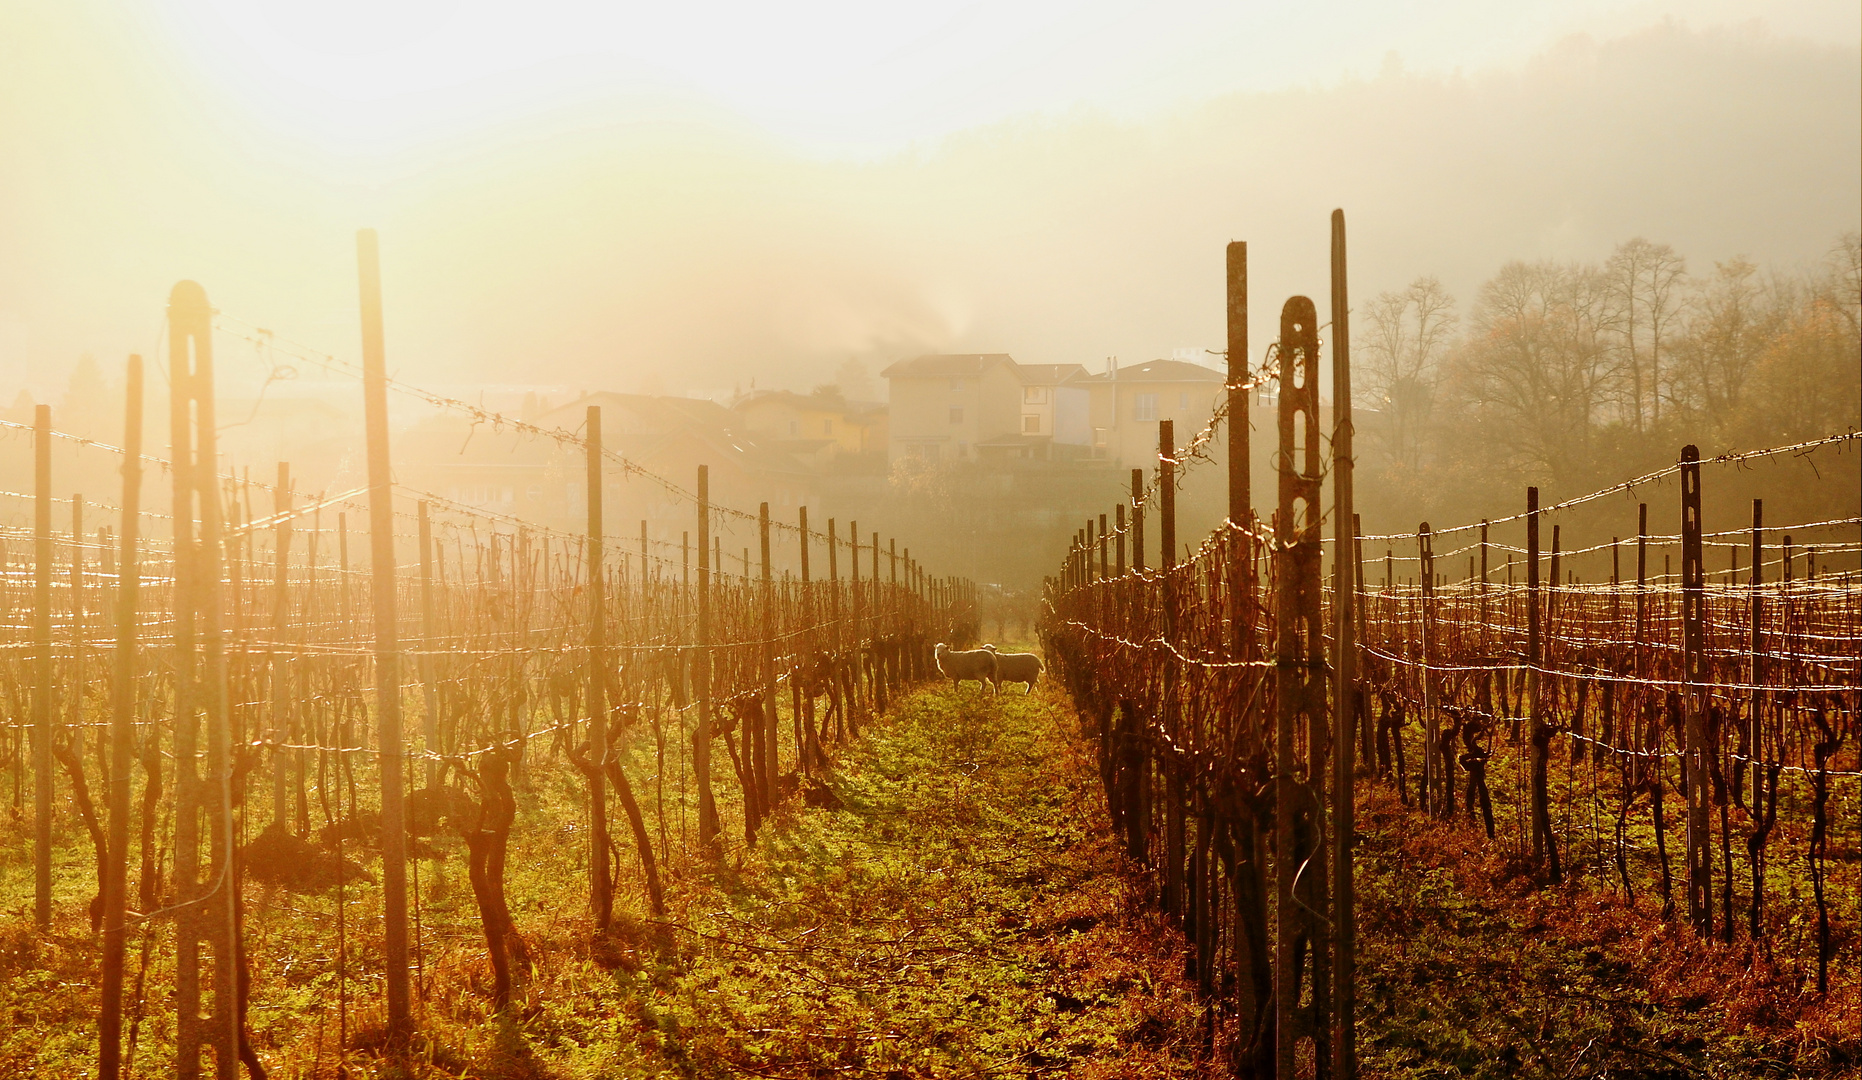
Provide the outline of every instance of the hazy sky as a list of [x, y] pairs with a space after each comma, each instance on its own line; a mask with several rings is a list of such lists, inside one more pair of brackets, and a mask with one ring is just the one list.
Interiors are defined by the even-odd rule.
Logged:
[[520, 4], [434, 0], [327, 0], [313, 4], [258, 0], [159, 0], [147, 16], [149, 31], [174, 41], [204, 76], [241, 98], [269, 127], [343, 151], [370, 154], [415, 148], [439, 135], [467, 135], [487, 122], [594, 94], [659, 92], [708, 100], [806, 152], [851, 156], [882, 152], [1028, 112], [1063, 112], [1084, 104], [1130, 119], [1219, 94], [1330, 83], [1350, 74], [1375, 74], [1392, 54], [1413, 69], [1446, 72], [1515, 64], [1569, 33], [1614, 36], [1671, 18], [1699, 27], [1760, 21], [1774, 33], [1852, 47], [1862, 30], [1858, 5], [1842, 0], [1567, 0], [1495, 4], [1478, 0], [1360, 0], [1299, 4], [1248, 2], [1065, 3], [1048, 0], [861, 2], [618, 4], [541, 0]]
[[[171, 282], [193, 276], [225, 312], [347, 356], [356, 350], [353, 229], [372, 224], [383, 232], [391, 362], [413, 379], [463, 388], [478, 381], [718, 392], [740, 381], [807, 387], [851, 354], [880, 364], [925, 349], [1005, 350], [1030, 361], [1136, 360], [1220, 341], [1222, 244], [1242, 238], [1254, 245], [1256, 343], [1265, 346], [1281, 298], [1324, 289], [1325, 212], [1339, 204], [1352, 215], [1354, 288], [1360, 296], [1433, 272], [1464, 298], [1505, 258], [1595, 258], [1637, 233], [1674, 243], [1702, 269], [1733, 254], [1806, 263], [1857, 222], [1862, 180], [1862, 16], [1852, 2], [1155, 4], [616, 4], [230, 0], [0, 0], [0, 396], [58, 393], [68, 364], [87, 351], [112, 370], [125, 352], [153, 349]], [[228, 378], [253, 375], [257, 359], [229, 351]]]

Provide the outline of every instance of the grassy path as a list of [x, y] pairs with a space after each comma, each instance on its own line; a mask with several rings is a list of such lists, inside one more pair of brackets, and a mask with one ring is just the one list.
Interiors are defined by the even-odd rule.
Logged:
[[828, 784], [838, 807], [795, 807], [765, 828], [757, 847], [704, 883], [688, 883], [673, 919], [677, 961], [662, 957], [642, 923], [625, 924], [589, 956], [582, 994], [561, 992], [579, 973], [559, 968], [530, 1019], [471, 1054], [483, 1075], [893, 1076], [1166, 1075], [1194, 1071], [1198, 1009], [1184, 980], [1178, 938], [1138, 904], [1101, 827], [1091, 763], [1067, 733], [1072, 708], [1045, 693], [990, 698], [934, 687], [917, 693], [845, 751]]

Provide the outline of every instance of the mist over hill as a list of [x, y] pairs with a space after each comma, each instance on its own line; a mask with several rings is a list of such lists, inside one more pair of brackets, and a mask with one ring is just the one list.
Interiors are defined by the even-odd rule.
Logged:
[[[927, 350], [1003, 350], [1032, 363], [1145, 358], [1222, 342], [1222, 244], [1250, 240], [1255, 344], [1264, 349], [1286, 295], [1325, 292], [1326, 212], [1341, 205], [1351, 214], [1353, 295], [1367, 298], [1429, 273], [1464, 300], [1508, 259], [1600, 259], [1633, 235], [1669, 244], [1702, 267], [1738, 255], [1785, 266], [1816, 262], [1862, 213], [1862, 52], [1772, 37], [1757, 29], [1698, 31], [1667, 24], [1614, 40], [1561, 40], [1519, 68], [1447, 75], [1405, 71], [1395, 56], [1375, 78], [1218, 98], [1140, 120], [1085, 112], [1015, 119], [877, 160], [825, 160], [789, 150], [712, 104], [620, 87], [409, 151], [341, 157], [288, 139], [207, 93], [168, 48], [133, 21], [81, 6], [58, 14], [9, 10], [0, 96], [0, 382], [54, 401], [85, 352], [113, 372], [125, 352], [154, 350], [168, 286], [191, 276], [226, 313], [343, 355], [355, 350], [353, 228], [367, 223], [383, 230], [391, 362], [414, 381], [528, 383], [717, 394], [741, 383], [807, 388], [853, 355], [878, 363]], [[250, 363], [228, 363], [228, 386], [260, 374]]]

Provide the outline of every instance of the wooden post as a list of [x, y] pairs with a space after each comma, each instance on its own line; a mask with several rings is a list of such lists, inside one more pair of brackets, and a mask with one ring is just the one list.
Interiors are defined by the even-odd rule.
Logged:
[[108, 855], [102, 889], [103, 956], [99, 1018], [99, 1075], [102, 1080], [116, 1080], [121, 1075], [122, 1057], [121, 1038], [127, 931], [127, 873], [131, 785], [136, 697], [136, 660], [140, 574], [139, 563], [139, 522], [142, 469], [143, 373], [141, 356], [130, 356], [125, 384], [126, 416], [116, 612], [116, 638], [112, 686], [111, 765], [106, 781], [109, 822]]
[[287, 817], [288, 777], [292, 755], [285, 747], [289, 740], [289, 655], [284, 650], [289, 618], [288, 569], [291, 531], [289, 514], [292, 508], [289, 464], [280, 461], [277, 465], [277, 482], [274, 492], [274, 511], [278, 518], [274, 531], [273, 643], [270, 668], [272, 697], [270, 733], [272, 741], [272, 823], [281, 832], [285, 831]]
[[[1251, 520], [1251, 427], [1249, 407], [1247, 243], [1230, 241], [1226, 249], [1226, 289], [1227, 337], [1226, 390], [1228, 453], [1227, 520], [1231, 529], [1249, 529]], [[1252, 560], [1247, 557], [1249, 539], [1236, 536], [1228, 547], [1229, 615], [1234, 655], [1238, 660], [1254, 658], [1254, 592], [1251, 578]], [[1247, 718], [1237, 718], [1245, 726]]]
[[1551, 881], [1556, 882], [1562, 879], [1555, 837], [1552, 833], [1549, 811], [1548, 781], [1550, 728], [1545, 719], [1540, 669], [1543, 661], [1543, 649], [1539, 568], [1540, 536], [1538, 487], [1528, 487], [1527, 492], [1527, 686], [1530, 751], [1530, 806], [1531, 832], [1534, 856], [1546, 867]]
[[437, 757], [442, 751], [439, 729], [439, 706], [434, 652], [437, 647], [434, 601], [433, 550], [428, 501], [423, 499], [418, 502], [418, 518], [422, 628], [422, 653], [418, 667], [423, 687], [423, 737], [426, 753], [424, 775], [425, 787], [438, 787], [440, 762]]
[[70, 689], [66, 696], [68, 703], [66, 740], [70, 743], [81, 761], [84, 745], [84, 688], [86, 684], [84, 647], [85, 635], [83, 524], [84, 498], [75, 492], [70, 498], [71, 516], [71, 557], [69, 570], [71, 659], [65, 676]]
[[1489, 522], [1484, 518], [1480, 523], [1479, 558], [1480, 575], [1479, 594], [1479, 614], [1481, 627], [1480, 632], [1483, 652], [1487, 651], [1489, 614]]
[[834, 518], [828, 518], [825, 534], [828, 554], [828, 567], [829, 571], [828, 586], [831, 626], [831, 636], [835, 645], [838, 646], [840, 631], [840, 598], [838, 582], [838, 538], [837, 523]]
[[1334, 403], [1333, 466], [1335, 535], [1334, 674], [1332, 701], [1334, 711], [1333, 830], [1334, 941], [1333, 974], [1333, 1080], [1351, 1080], [1355, 1075], [1355, 945], [1352, 845], [1354, 819], [1356, 656], [1353, 615], [1356, 585], [1354, 491], [1353, 424], [1351, 395], [1345, 218], [1341, 209], [1335, 209], [1332, 216], [1331, 313], [1333, 344]]
[[762, 638], [761, 656], [764, 708], [763, 724], [758, 736], [759, 773], [764, 804], [773, 807], [775, 799], [775, 775], [779, 768], [777, 711], [777, 692], [774, 668], [776, 625], [770, 528], [769, 504], [763, 501], [759, 507], [759, 530], [761, 585], [760, 593]]
[[1684, 716], [1683, 766], [1687, 780], [1687, 878], [1689, 917], [1697, 933], [1704, 938], [1712, 934], [1712, 858], [1708, 816], [1709, 750], [1706, 734], [1705, 608], [1700, 466], [1698, 449], [1690, 444], [1681, 450], [1681, 513]]
[[[1554, 524], [1552, 532], [1552, 546], [1550, 556], [1549, 582], [1546, 599], [1546, 637], [1555, 640], [1563, 579], [1561, 575], [1561, 525]], [[1555, 687], [1552, 691], [1553, 701], [1557, 700]]]
[[35, 924], [41, 931], [51, 928], [51, 868], [53, 788], [52, 749], [52, 695], [54, 682], [51, 631], [51, 583], [52, 575], [51, 414], [50, 405], [35, 406], [34, 456], [35, 466], [35, 557], [32, 623], [33, 643], [33, 692], [32, 696], [34, 792], [34, 901]]
[[204, 906], [207, 933], [214, 946], [214, 1014], [208, 1037], [216, 1052], [216, 1072], [224, 1080], [231, 1080], [238, 1070], [237, 1052], [242, 1042], [239, 991], [238, 890], [230, 887], [236, 838], [231, 778], [233, 766], [230, 693], [225, 656], [225, 612], [223, 590], [225, 543], [222, 494], [214, 466], [218, 460], [211, 337], [211, 309], [198, 285], [190, 316], [195, 366], [191, 379], [194, 408], [196, 457], [194, 473], [200, 518], [195, 597], [202, 638], [199, 687], [206, 714], [208, 788], [215, 799], [209, 849], [216, 888]]
[[[814, 629], [812, 570], [807, 507], [803, 505], [798, 508], [798, 537], [801, 625], [805, 630], [805, 640], [811, 641], [815, 638]], [[802, 714], [794, 718], [802, 737], [797, 748], [802, 770], [811, 775], [822, 758], [814, 725], [815, 702], [811, 689], [803, 681], [801, 696]]]
[[1143, 491], [1143, 469], [1131, 469], [1131, 487], [1133, 564], [1134, 569], [1142, 571], [1145, 567]]
[[[204, 291], [194, 282], [181, 282], [173, 288], [166, 314], [169, 328], [170, 382], [172, 548], [174, 557], [174, 622], [172, 638], [175, 659], [174, 714], [175, 801], [174, 852], [175, 894], [184, 901], [198, 900], [201, 793], [198, 777], [199, 757], [195, 583], [198, 577], [194, 553], [195, 435], [191, 407], [194, 394], [194, 348], [211, 329]], [[197, 906], [181, 910], [176, 921], [176, 1072], [179, 1080], [195, 1080], [200, 1074], [200, 1052], [203, 1034], [200, 1012], [200, 947], [205, 918]]]
[[389, 1036], [398, 1040], [412, 1034], [408, 940], [402, 712], [396, 603], [392, 473], [389, 452], [383, 310], [377, 233], [371, 228], [358, 232], [364, 379], [364, 403], [368, 466], [372, 596], [374, 620], [378, 758], [381, 781], [381, 831], [385, 980]]
[[1126, 505], [1121, 503], [1115, 505], [1115, 536], [1116, 576], [1123, 578], [1126, 568], [1127, 523]]
[[[849, 524], [849, 551], [852, 647], [853, 653], [851, 660], [853, 667], [851, 683], [856, 700], [863, 691], [860, 671], [862, 646], [869, 636], [863, 622], [863, 600], [861, 592], [859, 529], [856, 521]], [[850, 707], [860, 703], [850, 702]]]
[[[1294, 1076], [1298, 1040], [1312, 1039], [1314, 1062], [1330, 1062], [1328, 1023], [1301, 1023], [1300, 990], [1310, 964], [1311, 1017], [1325, 1018], [1329, 999], [1327, 934], [1322, 932], [1327, 884], [1324, 873], [1303, 875], [1298, 870], [1314, 855], [1313, 842], [1320, 825], [1313, 810], [1322, 805], [1325, 727], [1324, 639], [1320, 590], [1322, 469], [1317, 400], [1317, 316], [1312, 302], [1295, 296], [1283, 306], [1278, 354], [1280, 359], [1279, 434], [1281, 468], [1276, 526], [1277, 678], [1275, 862], [1276, 883], [1275, 1046], [1279, 1077]], [[1302, 720], [1308, 729], [1308, 755], [1303, 772], [1296, 770], [1295, 733]]]
[[[1762, 747], [1764, 729], [1761, 720], [1764, 702], [1763, 693], [1758, 689], [1766, 675], [1762, 652], [1763, 598], [1760, 590], [1763, 583], [1762, 500], [1756, 498], [1752, 501], [1751, 554], [1749, 621], [1749, 683], [1755, 688], [1751, 694], [1748, 721], [1748, 761], [1744, 763], [1752, 777], [1754, 814], [1758, 814], [1757, 802], [1760, 779], [1759, 764], [1765, 760]], [[1759, 937], [1756, 924], [1752, 929], [1752, 937]]]
[[699, 837], [701, 848], [710, 856], [721, 856], [720, 826], [710, 778], [710, 742], [712, 737], [711, 636], [711, 579], [710, 504], [707, 466], [699, 465], [697, 475], [698, 579], [696, 671], [698, 719], [694, 736], [693, 761], [694, 778], [699, 794]]
[[591, 405], [585, 411], [586, 550], [588, 609], [587, 697], [589, 720], [589, 756], [592, 767], [587, 772], [590, 802], [590, 891], [592, 914], [597, 933], [611, 925], [613, 900], [605, 775], [609, 758], [606, 671], [607, 667], [604, 562], [604, 490], [602, 417], [600, 407]]
[[[1159, 425], [1159, 444], [1158, 487], [1160, 502], [1160, 561], [1162, 573], [1162, 621], [1164, 641], [1175, 644], [1178, 626], [1175, 581], [1175, 465], [1174, 426], [1172, 420], [1160, 420]], [[1181, 919], [1187, 912], [1184, 893], [1185, 822], [1184, 811], [1184, 793], [1181, 778], [1174, 769], [1166, 778], [1166, 870], [1163, 883], [1163, 907], [1166, 912]], [[1168, 664], [1164, 667], [1163, 709], [1167, 723], [1174, 724], [1176, 709], [1176, 667]]]
[[1446, 773], [1439, 743], [1440, 718], [1437, 712], [1433, 683], [1432, 659], [1434, 632], [1434, 579], [1432, 534], [1428, 522], [1422, 522], [1418, 534], [1420, 596], [1420, 667], [1425, 735], [1423, 762], [1424, 796], [1421, 800], [1425, 813], [1441, 816], [1444, 803], [1439, 789], [1451, 773]]

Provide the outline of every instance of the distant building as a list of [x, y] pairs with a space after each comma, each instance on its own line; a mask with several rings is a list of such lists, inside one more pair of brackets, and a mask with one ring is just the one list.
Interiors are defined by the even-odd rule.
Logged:
[[850, 402], [835, 394], [799, 394], [788, 391], [766, 390], [743, 395], [731, 405], [739, 430], [768, 439], [773, 439], [804, 460], [821, 458], [838, 454], [884, 454], [887, 448], [888, 408], [882, 403]]
[[933, 354], [895, 363], [881, 373], [890, 383], [890, 453], [893, 458], [914, 457], [947, 461], [965, 461], [986, 458], [1029, 458], [1045, 460], [1088, 453], [1091, 439], [1090, 398], [1083, 382], [1087, 371], [1078, 364], [1022, 365], [1006, 354]]
[[1185, 444], [1208, 423], [1225, 392], [1226, 381], [1224, 373], [1185, 361], [1158, 359], [1125, 368], [1110, 360], [1104, 373], [1085, 376], [1078, 383], [1090, 392], [1091, 440], [1095, 455], [1132, 467], [1154, 463], [1158, 448], [1158, 420], [1172, 420], [1179, 445]]

